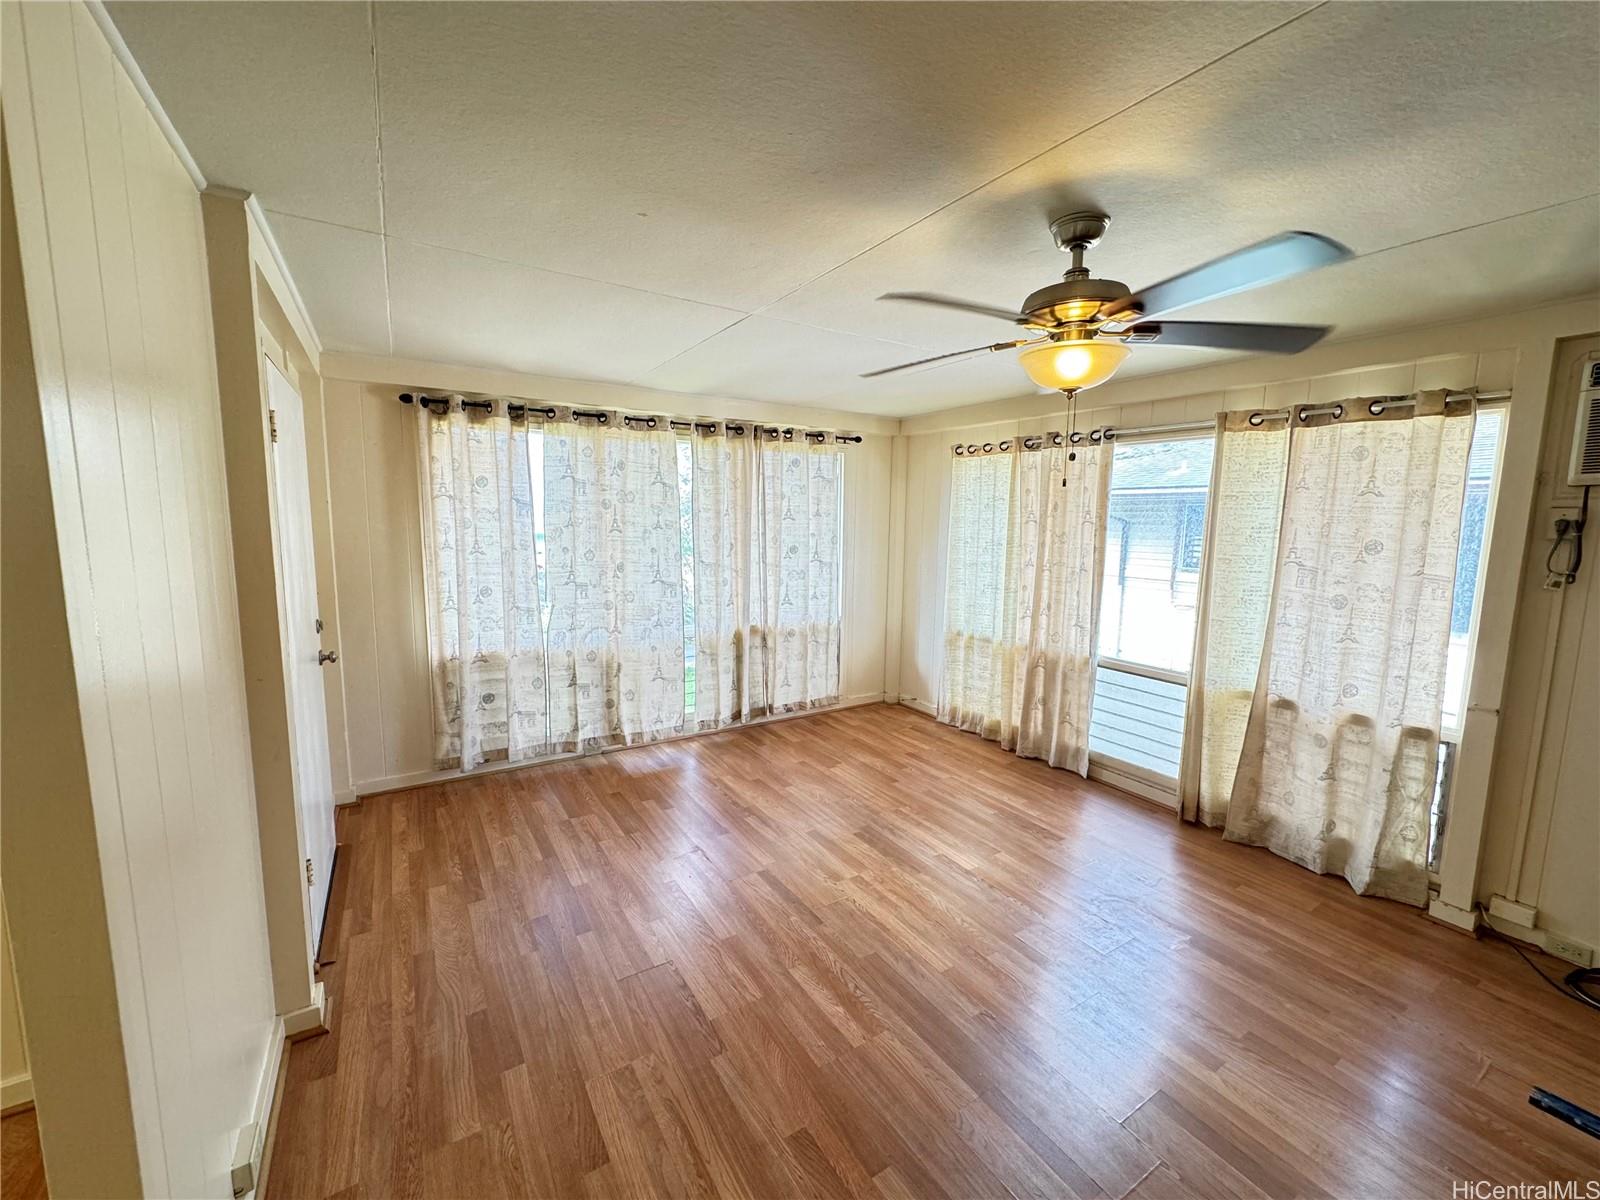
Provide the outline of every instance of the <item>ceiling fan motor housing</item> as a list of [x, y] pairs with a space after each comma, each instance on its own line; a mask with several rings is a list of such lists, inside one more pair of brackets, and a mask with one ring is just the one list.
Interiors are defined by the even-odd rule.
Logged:
[[1072, 255], [1073, 267], [1067, 271], [1063, 282], [1045, 287], [1031, 294], [1021, 305], [1021, 311], [1047, 325], [1087, 322], [1095, 317], [1103, 304], [1129, 296], [1130, 290], [1118, 281], [1090, 279], [1082, 255], [1105, 235], [1111, 219], [1104, 212], [1085, 210], [1065, 214], [1054, 219], [1050, 226], [1052, 236], [1059, 250]]
[[1020, 307], [1021, 311], [1047, 325], [1087, 321], [1094, 318], [1103, 304], [1130, 296], [1130, 289], [1121, 282], [1080, 277], [1047, 286], [1030, 294]]

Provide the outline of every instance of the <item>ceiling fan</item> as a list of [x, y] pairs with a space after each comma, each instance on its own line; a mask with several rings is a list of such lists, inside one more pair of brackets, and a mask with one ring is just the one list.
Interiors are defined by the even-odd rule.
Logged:
[[945, 363], [981, 353], [1021, 349], [1020, 363], [1038, 386], [1070, 393], [1103, 383], [1116, 372], [1134, 345], [1151, 344], [1289, 354], [1309, 348], [1329, 332], [1328, 326], [1166, 321], [1164, 315], [1189, 306], [1267, 284], [1353, 257], [1350, 249], [1320, 234], [1294, 231], [1277, 235], [1133, 293], [1121, 282], [1091, 278], [1083, 262], [1085, 252], [1102, 238], [1111, 218], [1100, 212], [1074, 212], [1055, 219], [1049, 228], [1059, 249], [1073, 256], [1062, 282], [1034, 291], [1016, 311], [929, 293], [888, 293], [879, 299], [912, 302], [985, 315], [1026, 328], [1031, 336], [927, 358], [865, 373], [863, 379]]

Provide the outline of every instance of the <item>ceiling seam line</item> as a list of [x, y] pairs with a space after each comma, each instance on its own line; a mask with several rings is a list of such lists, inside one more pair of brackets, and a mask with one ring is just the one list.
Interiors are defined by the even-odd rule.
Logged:
[[378, 58], [376, 5], [375, 0], [368, 0], [369, 44], [372, 70], [375, 129], [375, 146], [378, 189], [378, 215], [381, 263], [383, 275], [386, 324], [390, 357], [395, 355], [395, 342], [386, 214], [386, 192], [383, 153], [383, 123], [381, 97], [381, 83]]
[[633, 376], [628, 381], [630, 385], [636, 385], [637, 381], [666, 366], [749, 319], [752, 314], [742, 313], [738, 319], [699, 339], [688, 346]]
[[1331, 0], [1318, 0], [1318, 2], [1210, 60], [1138, 98], [1117, 111], [1099, 119], [930, 211], [921, 217], [805, 281], [757, 309], [752, 315], [760, 315], [768, 309], [956, 205], [1020, 170], [1181, 84], [1327, 5]]
[[366, 235], [447, 253], [464, 255], [488, 262], [589, 282], [689, 304], [718, 309], [743, 316], [752, 315], [749, 310], [726, 304], [711, 302], [654, 290], [523, 261], [499, 257], [457, 247], [383, 232], [284, 210], [266, 208], [265, 211], [299, 220]]
[[[370, 236], [378, 236], [385, 242], [390, 240], [451, 254], [459, 254], [489, 262], [544, 273], [713, 309], [736, 315], [740, 318], [716, 332], [723, 332], [749, 316], [758, 315], [753, 311], [620, 283], [614, 281], [481, 253], [413, 238], [382, 234], [370, 229], [289, 211], [263, 207], [268, 213]], [[786, 317], [770, 316], [763, 318], [800, 328], [855, 338], [880, 342], [909, 349], [936, 349], [940, 348], [927, 343], [914, 343], [891, 338], [873, 337]], [[669, 359], [655, 365], [664, 365]]]
[[1350, 261], [1359, 261], [1400, 249], [1418, 245], [1435, 240], [1530, 216], [1590, 200], [1600, 197], [1600, 192], [1593, 192], [1560, 201], [1430, 234], [1357, 254]]
[[[752, 313], [742, 313], [738, 319], [718, 329], [651, 366], [630, 377], [626, 382], [633, 384], [659, 369], [673, 362], [757, 315]], [[937, 347], [929, 347], [882, 338], [870, 337], [857, 333], [849, 333], [778, 317], [764, 317], [763, 319], [811, 331], [875, 342], [908, 350], [937, 349]]]

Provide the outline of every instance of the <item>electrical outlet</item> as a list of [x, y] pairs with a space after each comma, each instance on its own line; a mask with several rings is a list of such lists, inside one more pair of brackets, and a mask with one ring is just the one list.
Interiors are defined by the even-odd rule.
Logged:
[[1543, 948], [1547, 953], [1559, 957], [1582, 967], [1592, 966], [1593, 950], [1583, 943], [1551, 933], [1546, 932], [1543, 939], [1544, 943]]

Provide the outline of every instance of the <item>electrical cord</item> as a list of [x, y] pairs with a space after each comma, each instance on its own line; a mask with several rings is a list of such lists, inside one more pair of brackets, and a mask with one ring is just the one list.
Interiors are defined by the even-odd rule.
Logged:
[[1487, 912], [1479, 904], [1478, 911], [1484, 928], [1494, 937], [1508, 944], [1517, 954], [1542, 980], [1562, 994], [1600, 1012], [1600, 969], [1577, 967], [1560, 980], [1548, 974], [1531, 958], [1523, 950], [1517, 940], [1500, 932], [1489, 923]]

